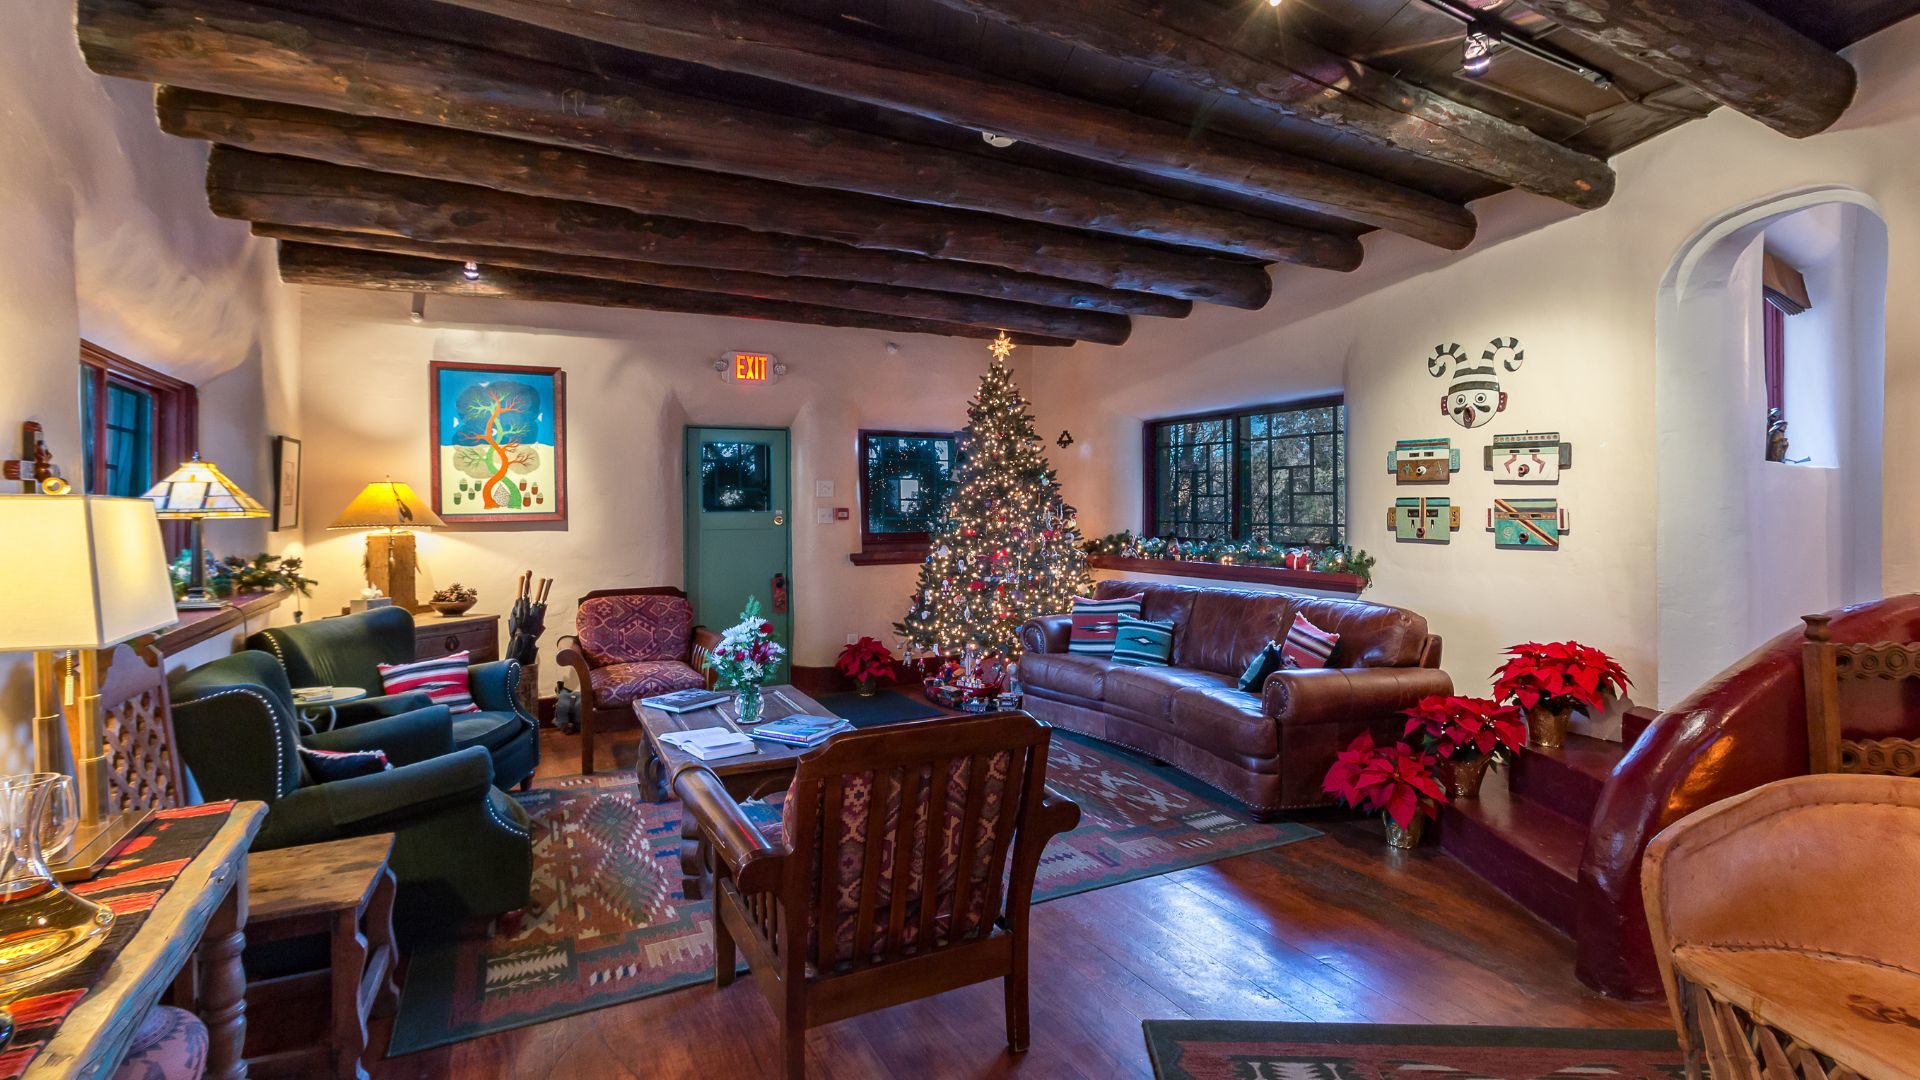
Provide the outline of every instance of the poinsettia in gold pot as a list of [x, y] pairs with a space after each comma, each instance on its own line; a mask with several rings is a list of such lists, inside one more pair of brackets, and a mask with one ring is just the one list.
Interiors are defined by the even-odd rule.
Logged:
[[857, 692], [864, 697], [874, 696], [881, 680], [891, 680], [897, 677], [896, 659], [886, 644], [870, 636], [864, 636], [845, 646], [836, 661], [837, 668], [844, 674], [855, 681]]
[[1404, 713], [1409, 718], [1405, 735], [1424, 747], [1442, 761], [1441, 772], [1454, 800], [1476, 798], [1489, 768], [1508, 764], [1528, 738], [1528, 730], [1516, 707], [1502, 705], [1492, 699], [1430, 694]]
[[1339, 752], [1323, 783], [1324, 790], [1355, 810], [1382, 813], [1389, 845], [1407, 850], [1419, 845], [1426, 821], [1437, 815], [1439, 805], [1449, 800], [1438, 780], [1439, 758], [1402, 741], [1383, 747], [1375, 744], [1370, 733], [1362, 732], [1346, 750]]
[[1563, 746], [1571, 713], [1576, 707], [1590, 716], [1605, 709], [1609, 698], [1619, 694], [1632, 684], [1622, 666], [1601, 650], [1572, 641], [1549, 643], [1524, 643], [1507, 649], [1508, 659], [1494, 674], [1494, 692], [1496, 700], [1513, 702], [1526, 712], [1531, 744], [1552, 750]]

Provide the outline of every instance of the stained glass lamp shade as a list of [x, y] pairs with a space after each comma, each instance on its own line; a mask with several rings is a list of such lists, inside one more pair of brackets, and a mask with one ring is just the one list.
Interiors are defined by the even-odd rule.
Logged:
[[236, 485], [214, 463], [202, 461], [197, 453], [145, 492], [144, 497], [152, 502], [160, 519], [192, 521], [192, 560], [189, 587], [179, 606], [187, 609], [217, 607], [221, 604], [207, 592], [202, 523], [209, 518], [231, 519], [268, 517], [268, 512], [261, 503]]

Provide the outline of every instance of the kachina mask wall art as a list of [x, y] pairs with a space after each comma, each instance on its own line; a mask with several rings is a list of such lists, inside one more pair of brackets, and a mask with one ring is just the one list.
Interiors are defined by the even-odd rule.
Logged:
[[1562, 441], [1558, 432], [1544, 432], [1493, 436], [1491, 445], [1485, 449], [1485, 469], [1494, 473], [1495, 484], [1556, 484], [1561, 471], [1572, 467], [1572, 449], [1569, 443]]
[[1482, 352], [1478, 360], [1472, 360], [1456, 342], [1437, 346], [1427, 362], [1430, 374], [1437, 378], [1446, 378], [1451, 370], [1451, 382], [1441, 400], [1442, 412], [1461, 426], [1470, 429], [1485, 425], [1506, 408], [1509, 396], [1501, 387], [1500, 372], [1516, 372], [1524, 363], [1524, 353], [1517, 338], [1494, 338]]
[[1387, 471], [1395, 476], [1398, 483], [1447, 483], [1452, 473], [1461, 467], [1461, 451], [1450, 448], [1450, 437], [1421, 439], [1403, 439], [1397, 441], [1387, 460]]
[[1558, 550], [1563, 535], [1570, 531], [1567, 513], [1555, 499], [1496, 499], [1488, 517], [1488, 529], [1493, 532], [1496, 548], [1521, 548], [1545, 550]]
[[1461, 509], [1451, 505], [1448, 498], [1402, 497], [1396, 499], [1394, 506], [1388, 509], [1388, 527], [1395, 535], [1398, 541], [1449, 544], [1452, 531], [1457, 531], [1461, 526]]

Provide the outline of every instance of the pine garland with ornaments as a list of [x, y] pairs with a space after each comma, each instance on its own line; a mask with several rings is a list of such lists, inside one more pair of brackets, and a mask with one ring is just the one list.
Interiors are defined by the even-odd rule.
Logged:
[[1060, 499], [1059, 484], [1036, 434], [1027, 400], [1019, 392], [1005, 363], [1014, 345], [1004, 333], [990, 345], [994, 359], [968, 409], [968, 424], [960, 437], [957, 470], [942, 521], [933, 534], [909, 611], [894, 629], [906, 645], [908, 659], [928, 655], [958, 657], [966, 653], [1011, 659], [1019, 654], [1018, 627], [1033, 617], [1072, 610], [1072, 599], [1090, 588], [1081, 536], [1072, 510]]

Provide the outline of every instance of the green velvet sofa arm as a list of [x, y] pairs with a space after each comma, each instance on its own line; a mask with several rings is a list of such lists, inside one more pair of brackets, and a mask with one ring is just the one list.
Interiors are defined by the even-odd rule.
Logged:
[[483, 747], [471, 747], [456, 753], [360, 777], [318, 785], [298, 793], [316, 792], [322, 796], [330, 824], [357, 836], [376, 828], [388, 830], [449, 805], [470, 803], [476, 805], [486, 798], [493, 779], [491, 759]]
[[337, 706], [335, 710], [336, 726], [356, 725], [379, 719], [401, 715], [432, 707], [433, 703], [426, 693], [417, 691], [400, 694], [369, 697]]
[[521, 665], [515, 660], [502, 660], [472, 665], [468, 668], [470, 692], [480, 709], [493, 712], [521, 712], [515, 695], [520, 680], [523, 676]]
[[453, 750], [452, 720], [447, 706], [430, 706], [400, 715], [382, 718], [303, 737], [303, 744], [312, 749], [342, 752], [377, 750], [385, 752], [394, 767], [402, 767], [450, 754]]

